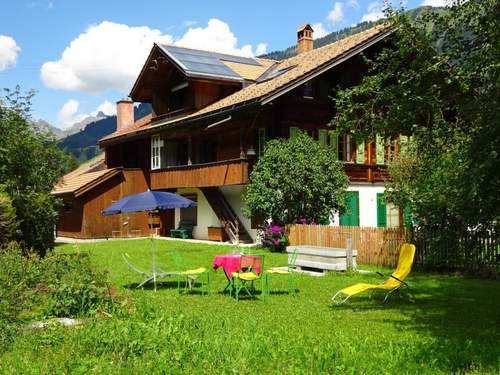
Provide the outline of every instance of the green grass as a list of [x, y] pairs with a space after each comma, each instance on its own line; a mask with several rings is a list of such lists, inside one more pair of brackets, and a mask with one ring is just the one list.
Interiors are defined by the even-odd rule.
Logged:
[[[325, 277], [296, 276], [296, 286], [299, 291], [295, 297], [279, 291], [286, 291], [286, 278], [273, 277], [273, 294], [266, 300], [243, 300], [238, 303], [219, 293], [227, 283], [221, 269], [212, 274], [212, 294], [208, 296], [198, 294], [178, 295], [176, 281], [167, 279], [160, 283], [157, 293], [150, 289], [138, 290], [132, 288], [141, 277], [131, 272], [121, 260], [121, 252], [127, 252], [137, 264], [148, 265], [149, 245], [148, 240], [130, 240], [80, 245], [80, 250], [90, 251], [95, 264], [109, 270], [109, 277], [119, 296], [120, 309], [115, 313], [86, 320], [82, 328], [65, 328], [54, 326], [44, 330], [24, 330], [16, 339], [9, 352], [0, 355], [0, 369], [5, 373], [121, 373], [125, 374], [160, 373], [444, 373], [456, 372], [477, 373], [499, 373], [500, 366], [500, 285], [498, 281], [466, 279], [460, 277], [413, 273], [409, 278], [416, 300], [411, 304], [405, 296], [393, 298], [382, 305], [380, 295], [355, 298], [346, 306], [332, 307], [330, 300], [336, 290], [356, 282], [380, 282], [380, 278], [373, 274], [333, 273]], [[183, 251], [188, 266], [211, 266], [214, 255], [229, 252], [229, 247], [158, 240], [160, 263], [167, 269], [172, 268], [171, 251], [177, 249]], [[265, 255], [266, 267], [286, 264], [286, 255], [260, 251]], [[58, 247], [57, 252], [77, 251], [72, 245]]]

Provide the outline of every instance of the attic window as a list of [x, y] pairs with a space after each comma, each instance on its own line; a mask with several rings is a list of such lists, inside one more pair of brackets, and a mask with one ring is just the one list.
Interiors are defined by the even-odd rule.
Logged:
[[307, 81], [302, 87], [302, 94], [303, 98], [310, 99], [314, 99], [314, 85], [312, 81]]
[[259, 77], [256, 82], [259, 83], [261, 83], [275, 78], [278, 77], [292, 69], [296, 67], [298, 65], [292, 65], [274, 71], [271, 73], [270, 74]]

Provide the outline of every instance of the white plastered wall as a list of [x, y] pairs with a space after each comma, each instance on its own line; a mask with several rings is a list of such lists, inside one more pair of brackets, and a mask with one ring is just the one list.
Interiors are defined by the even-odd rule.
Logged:
[[[359, 193], [359, 223], [360, 227], [377, 227], [377, 193], [385, 193], [385, 187], [380, 184], [351, 184], [346, 191], [355, 191]], [[331, 225], [339, 226], [339, 217], [338, 213], [334, 213]]]
[[255, 242], [257, 235], [257, 231], [251, 228], [251, 220], [243, 214], [243, 208], [244, 206], [242, 198], [245, 186], [243, 185], [235, 185], [231, 186], [224, 186], [220, 188], [220, 189], [233, 209], [235, 213], [239, 218], [246, 230]]
[[[191, 194], [197, 196], [197, 225], [193, 227], [193, 238], [203, 240], [208, 240], [208, 226], [221, 226], [220, 222], [215, 213], [210, 206], [204, 195], [202, 191], [196, 188], [183, 188], [177, 190], [177, 194], [183, 195], [184, 194]], [[175, 209], [175, 227], [177, 228], [179, 224], [180, 218], [180, 209]]]
[[[217, 227], [221, 225], [220, 221], [213, 210], [200, 189], [194, 188], [183, 188], [177, 190], [177, 194], [192, 194], [197, 196], [197, 224], [193, 229], [193, 238], [203, 240], [208, 240], [208, 227], [213, 226]], [[242, 185], [237, 185], [235, 186], [225, 186], [220, 188], [220, 189], [249, 234], [254, 241], [256, 237], [256, 230], [251, 229], [251, 223], [250, 219], [244, 216], [242, 211], [243, 207], [242, 197], [244, 186]], [[180, 209], [175, 209], [175, 226], [178, 227], [180, 219]]]

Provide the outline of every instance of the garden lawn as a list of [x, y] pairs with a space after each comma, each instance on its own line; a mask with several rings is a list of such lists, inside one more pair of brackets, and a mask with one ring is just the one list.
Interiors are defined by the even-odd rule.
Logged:
[[[109, 270], [109, 277], [120, 306], [114, 314], [99, 314], [93, 318], [87, 318], [81, 328], [66, 328], [54, 326], [44, 330], [23, 330], [7, 353], [0, 354], [0, 369], [5, 373], [121, 373], [125, 374], [192, 373], [445, 373], [453, 372], [494, 373], [500, 372], [500, 282], [413, 272], [408, 279], [415, 296], [415, 303], [410, 303], [406, 295], [392, 297], [387, 304], [381, 303], [381, 295], [356, 297], [345, 306], [333, 307], [330, 300], [336, 290], [357, 282], [381, 282], [380, 277], [375, 274], [332, 273], [325, 277], [296, 275], [297, 296], [286, 294], [287, 280], [278, 276], [272, 277], [272, 294], [266, 301], [245, 299], [237, 303], [221, 293], [226, 283], [222, 270], [210, 271], [212, 295], [204, 296], [197, 293], [178, 296], [176, 279], [166, 279], [160, 282], [156, 293], [150, 288], [134, 289], [141, 276], [130, 271], [120, 257], [126, 251], [137, 264], [146, 266], [150, 258], [149, 240], [111, 241], [60, 246], [56, 252], [89, 251], [96, 266]], [[158, 257], [163, 269], [172, 270], [172, 250], [183, 252], [187, 266], [211, 268], [213, 256], [231, 251], [231, 247], [159, 240]], [[265, 267], [286, 264], [286, 255], [255, 250], [265, 255]]]

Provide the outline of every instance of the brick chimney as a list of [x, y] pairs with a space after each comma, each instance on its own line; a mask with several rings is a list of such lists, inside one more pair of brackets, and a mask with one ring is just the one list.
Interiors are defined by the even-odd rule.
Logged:
[[297, 34], [297, 54], [302, 54], [300, 53], [311, 51], [313, 48], [313, 30], [310, 24], [306, 23], [298, 29]]
[[134, 123], [134, 101], [127, 99], [123, 99], [116, 102], [117, 109], [117, 131], [123, 130], [133, 125]]

